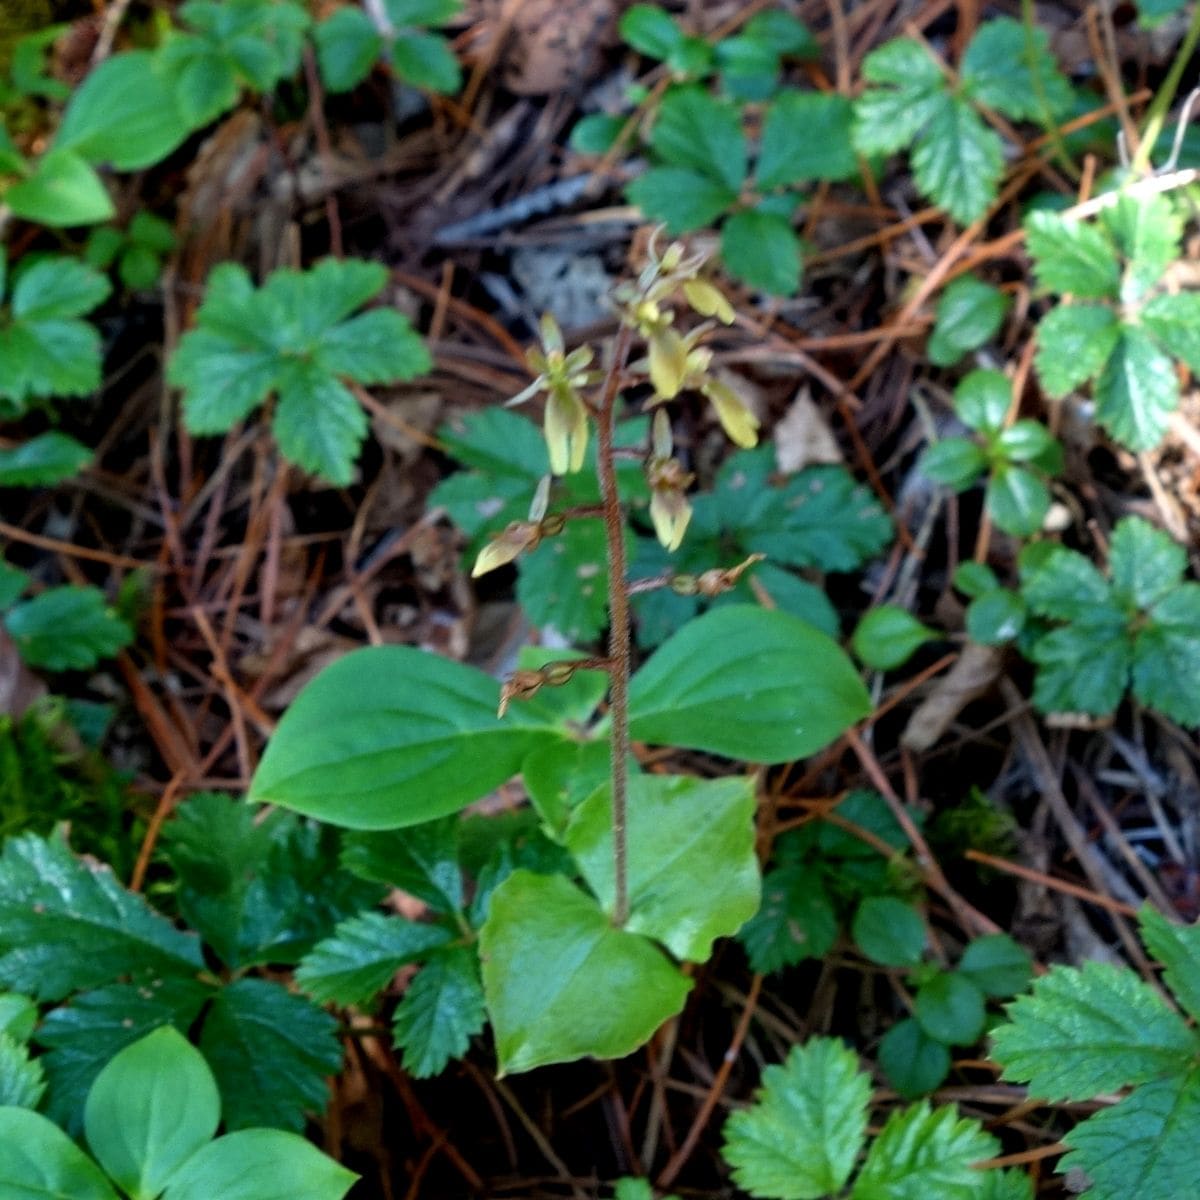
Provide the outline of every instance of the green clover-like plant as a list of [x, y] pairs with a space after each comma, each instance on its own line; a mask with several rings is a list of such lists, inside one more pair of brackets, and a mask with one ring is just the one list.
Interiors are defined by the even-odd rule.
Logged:
[[889, 154], [908, 149], [917, 188], [962, 224], [979, 220], [996, 197], [1004, 162], [1004, 142], [981, 114], [986, 108], [1014, 120], [1033, 120], [1049, 127], [1072, 106], [1071, 88], [1049, 52], [1047, 32], [1004, 17], [981, 24], [965, 52], [956, 77], [946, 70], [926, 46], [911, 38], [896, 39], [869, 53], [862, 69], [868, 86], [855, 104], [853, 138], [856, 149], [864, 155]]
[[1000, 371], [978, 370], [965, 377], [955, 390], [954, 407], [957, 417], [975, 434], [974, 438], [945, 437], [929, 448], [921, 460], [922, 470], [933, 479], [961, 493], [986, 476], [985, 507], [998, 528], [1015, 536], [1026, 537], [1040, 531], [1051, 501], [1047, 480], [1062, 471], [1062, 446], [1041, 423], [1026, 418], [1007, 423], [1012, 395], [1010, 381]]
[[1092, 222], [1048, 212], [1033, 212], [1026, 221], [1027, 244], [1040, 290], [1070, 297], [1070, 303], [1058, 303], [1038, 324], [1035, 366], [1046, 393], [1059, 399], [1091, 380], [1097, 420], [1117, 441], [1134, 450], [1148, 450], [1160, 441], [1180, 397], [1176, 359], [1200, 374], [1200, 293], [1167, 291], [1164, 286], [1166, 268], [1181, 255], [1182, 223], [1170, 199], [1162, 195], [1123, 193]]
[[1188, 561], [1183, 547], [1141, 518], [1127, 517], [1117, 523], [1112, 538], [1107, 578], [1084, 555], [1060, 546], [1030, 546], [1021, 557], [1021, 592], [1028, 610], [1056, 626], [1035, 640], [1030, 655], [1038, 666], [1033, 697], [1035, 705], [1044, 712], [1073, 712], [1104, 716], [1114, 711], [1128, 687], [1140, 702], [1186, 725], [1200, 725], [1200, 698], [1193, 684], [1200, 666], [1200, 584], [1183, 581]]
[[115, 264], [118, 276], [123, 284], [130, 289], [147, 289], [156, 285], [162, 270], [163, 259], [175, 249], [176, 240], [170, 223], [144, 209], [136, 213], [125, 230], [112, 226], [105, 226], [92, 231], [84, 250], [84, 259], [95, 267], [106, 271]]
[[388, 276], [384, 266], [363, 261], [326, 259], [308, 271], [278, 270], [256, 289], [244, 268], [230, 262], [217, 267], [210, 276], [195, 328], [184, 336], [169, 365], [168, 379], [184, 391], [184, 416], [189, 428], [198, 435], [226, 432], [274, 395], [272, 426], [282, 452], [287, 459], [337, 485], [350, 483], [355, 460], [367, 433], [367, 420], [357, 399], [341, 380], [378, 384], [410, 379], [429, 369], [431, 361], [423, 344], [400, 313], [383, 307], [352, 315], [381, 291]]

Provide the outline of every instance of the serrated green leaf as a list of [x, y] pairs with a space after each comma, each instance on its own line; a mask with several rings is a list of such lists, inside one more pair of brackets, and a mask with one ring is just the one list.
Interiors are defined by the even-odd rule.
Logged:
[[976, 1200], [1035, 1200], [1032, 1179], [1019, 1168], [1003, 1170], [991, 1169], [981, 1173], [982, 1177], [980, 1188]]
[[157, 1028], [169, 1024], [185, 1034], [213, 994], [212, 988], [189, 979], [169, 976], [135, 984], [117, 984], [78, 994], [68, 1005], [50, 1011], [37, 1032], [36, 1041], [50, 1050], [39, 1060], [44, 1064], [50, 1087], [46, 1110], [49, 1116], [73, 1133], [81, 1132], [86, 1096], [99, 1071], [121, 1050]]
[[965, 100], [952, 98], [936, 106], [911, 156], [913, 174], [919, 189], [961, 224], [968, 224], [982, 217], [995, 197], [1003, 170], [1003, 145], [999, 137]]
[[11, 1107], [34, 1109], [38, 1106], [46, 1089], [44, 1070], [39, 1060], [31, 1058], [28, 1047], [8, 1033], [0, 1032], [0, 1108]]
[[1119, 442], [1133, 450], [1154, 449], [1166, 432], [1170, 415], [1179, 404], [1179, 383], [1172, 361], [1142, 329], [1123, 325], [1120, 337], [1095, 385], [1096, 420]]
[[1195, 673], [1200, 667], [1200, 584], [1188, 583], [1180, 586], [1154, 605], [1149, 615], [1149, 622], [1138, 632], [1134, 643], [1133, 680], [1134, 693], [1141, 702], [1188, 726], [1200, 725], [1200, 698], [1194, 685]]
[[1042, 712], [1082, 713], [1100, 716], [1108, 715], [1116, 709], [1128, 685], [1133, 656], [1133, 649], [1123, 620], [1102, 608], [1094, 615], [1082, 617], [1073, 623], [1044, 634], [1033, 646], [1031, 656], [1038, 667], [1033, 696], [1035, 706]]
[[1116, 299], [1120, 291], [1121, 275], [1115, 247], [1098, 225], [1046, 211], [1034, 211], [1025, 220], [1026, 245], [1033, 262], [1034, 275], [1040, 288], [1057, 293], [1069, 293], [1081, 299]]
[[665, 166], [651, 168], [632, 181], [626, 189], [628, 200], [638, 207], [648, 220], [666, 223], [668, 233], [678, 234], [712, 225], [718, 217], [736, 202], [738, 195], [723, 184], [690, 168]]
[[72, 1200], [119, 1200], [97, 1166], [54, 1124], [41, 1115], [20, 1107], [0, 1108], [0, 1144], [5, 1148], [0, 1160], [0, 1193], [15, 1200], [35, 1200], [65, 1198]]
[[771, 974], [810, 958], [821, 958], [830, 951], [838, 936], [838, 919], [817, 872], [808, 866], [781, 866], [768, 873], [763, 880], [761, 907], [742, 927], [737, 936], [745, 949], [752, 969], [760, 974]]
[[1085, 1099], [1176, 1073], [1181, 1063], [1200, 1052], [1200, 1041], [1150, 986], [1126, 968], [1090, 961], [1079, 968], [1057, 966], [1034, 982], [1031, 994], [1020, 997], [1007, 1008], [1008, 1022], [994, 1032], [994, 1056], [1004, 1066], [1004, 1078], [1028, 1083], [1032, 1095], [1050, 1100]]
[[1073, 99], [1070, 83], [1059, 70], [1049, 48], [1049, 38], [1045, 29], [1008, 18], [995, 18], [982, 23], [964, 54], [961, 69], [962, 87], [971, 98], [1013, 119], [1036, 120], [1047, 126], [1070, 111]]
[[303, 1129], [306, 1112], [322, 1113], [329, 1099], [325, 1078], [339, 1070], [343, 1056], [334, 1019], [310, 1002], [267, 980], [244, 977], [225, 986], [217, 993], [205, 1017], [199, 1043], [221, 1090], [224, 1123], [227, 1129], [268, 1126], [294, 1130]]
[[1120, 622], [1121, 612], [1114, 606], [1110, 585], [1092, 563], [1082, 555], [1060, 546], [1053, 546], [1032, 569], [1022, 560], [1022, 595], [1032, 611], [1041, 616], [1063, 621], [1084, 620], [1100, 610], [1104, 610], [1105, 617]]
[[968, 274], [952, 281], [942, 293], [937, 306], [935, 327], [927, 345], [927, 353], [931, 362], [939, 366], [949, 366], [959, 361], [964, 354], [984, 344], [997, 333], [1010, 306], [1009, 298], [997, 288]]
[[1195, 1187], [1195, 1135], [1200, 1123], [1200, 1070], [1194, 1067], [1161, 1080], [1145, 1083], [1116, 1105], [1103, 1109], [1077, 1125], [1063, 1137], [1070, 1151], [1061, 1161], [1059, 1170], [1083, 1170], [1090, 1184], [1085, 1194], [1088, 1200], [1177, 1200]]
[[332, 93], [350, 91], [365, 79], [382, 52], [383, 42], [367, 14], [356, 6], [338, 9], [314, 28], [313, 38], [322, 79], [327, 90]]
[[976, 1200], [981, 1181], [973, 1163], [995, 1155], [1000, 1145], [996, 1139], [982, 1130], [978, 1121], [959, 1117], [954, 1107], [931, 1108], [926, 1100], [892, 1113], [870, 1147], [851, 1192], [852, 1200], [922, 1200], [935, 1195], [941, 1200]]
[[[806, 180], [844, 180], [857, 176], [858, 165], [851, 138], [853, 111], [849, 100], [839, 95], [786, 90], [767, 107], [755, 176], [758, 189], [769, 190]], [[812, 136], [817, 129], [820, 137]]]
[[889, 154], [905, 148], [932, 124], [950, 101], [946, 91], [946, 82], [937, 63], [921, 44], [907, 37], [889, 42], [868, 54], [863, 62], [862, 75], [869, 85], [856, 102], [853, 138], [857, 149], [864, 154]]
[[1103, 306], [1087, 304], [1058, 305], [1040, 321], [1037, 328], [1037, 345], [1034, 362], [1042, 385], [1050, 396], [1060, 398], [1101, 373], [1120, 340], [1121, 326], [1112, 310]]
[[852, 647], [855, 654], [865, 665], [877, 670], [891, 670], [905, 663], [921, 645], [937, 638], [936, 632], [923, 624], [907, 610], [896, 605], [885, 604], [873, 608], [859, 621], [852, 638]]
[[1179, 585], [1187, 568], [1187, 552], [1166, 533], [1140, 517], [1127, 517], [1118, 522], [1113, 532], [1110, 547], [1110, 568], [1113, 592], [1119, 602], [1132, 610], [1150, 607]]
[[26, 663], [52, 670], [85, 670], [95, 666], [100, 659], [113, 656], [132, 641], [133, 630], [106, 602], [102, 593], [94, 587], [69, 585], [49, 589], [11, 608], [4, 616], [4, 624]]
[[923, 1030], [928, 1036], [949, 1045], [969, 1045], [974, 1043], [983, 1032], [985, 1020], [985, 995], [969, 977], [953, 972], [939, 971], [918, 988], [914, 1001], [914, 1015]]
[[434, 949], [449, 942], [453, 935], [443, 926], [413, 922], [400, 917], [369, 912], [340, 923], [333, 935], [317, 944], [300, 963], [295, 976], [297, 984], [318, 1003], [334, 1003], [345, 1006], [367, 1004], [387, 985], [401, 965], [422, 960]]
[[11, 302], [12, 314], [17, 320], [32, 321], [75, 318], [87, 314], [111, 294], [111, 285], [103, 274], [74, 259], [52, 256], [38, 261], [17, 275], [12, 291]]
[[545, 540], [535, 551], [522, 557], [517, 584], [517, 598], [529, 620], [539, 627], [553, 627], [570, 644], [584, 644], [593, 641], [607, 625], [607, 565], [604, 523], [596, 518], [569, 521], [561, 534]]
[[987, 458], [982, 449], [969, 439], [961, 437], [946, 437], [929, 446], [922, 455], [920, 461], [920, 470], [931, 479], [956, 491], [962, 491], [976, 483], [987, 467]]
[[[714, 938], [733, 935], [757, 910], [762, 890], [754, 847], [754, 788], [748, 778], [705, 780], [679, 776], [641, 775], [628, 780], [628, 898], [631, 912], [624, 928], [659, 940], [683, 961], [707, 962]], [[564, 841], [603, 908], [611, 915], [615, 901], [614, 885], [611, 785], [603, 786], [574, 811]]]
[[737, 195], [747, 174], [746, 145], [737, 108], [712, 97], [699, 86], [687, 86], [674, 89], [667, 94], [660, 105], [651, 136], [651, 146], [657, 156], [666, 164], [694, 169], [723, 185]]
[[632, 736], [637, 740], [698, 749], [751, 762], [783, 762], [816, 752], [870, 710], [866, 691], [845, 654], [823, 634], [790, 615], [740, 604], [715, 609], [692, 621], [661, 646], [633, 677], [630, 694]]
[[211, 1200], [218, 1196], [223, 1200], [341, 1200], [358, 1177], [318, 1150], [307, 1140], [295, 1134], [273, 1129], [254, 1129], [227, 1134], [204, 1147], [191, 1158], [171, 1181], [162, 1200]]
[[365, 384], [379, 384], [411, 379], [430, 370], [433, 362], [422, 341], [400, 313], [388, 308], [375, 308], [345, 320], [325, 330], [315, 342], [314, 361], [331, 374], [349, 377]]
[[500, 1069], [506, 1073], [584, 1057], [621, 1058], [643, 1044], [663, 1022], [680, 1011], [692, 983], [647, 938], [615, 928], [599, 906], [563, 876], [544, 876], [518, 869], [493, 894], [487, 920], [480, 933], [480, 953], [488, 1012], [494, 1028]]
[[1131, 304], [1140, 301], [1161, 278], [1169, 265], [1179, 256], [1182, 233], [1182, 223], [1170, 199], [1162, 195], [1138, 195], [1123, 193], [1115, 203], [1102, 211], [1100, 219], [1115, 241], [1127, 263], [1121, 291], [1123, 301]]
[[22, 1044], [28, 1041], [39, 1019], [39, 1012], [36, 1004], [31, 997], [15, 992], [0, 992], [0, 1033], [11, 1037], [17, 1042]]
[[483, 1029], [485, 1013], [483, 989], [480, 982], [478, 957], [471, 947], [455, 946], [435, 951], [409, 985], [394, 1015], [393, 1030], [397, 1044], [403, 1049], [403, 1068], [416, 1078], [426, 1078], [440, 1073], [450, 1060], [460, 1058], [467, 1052], [471, 1038]]
[[279, 396], [272, 427], [282, 453], [290, 461], [338, 486], [346, 486], [352, 481], [354, 463], [368, 428], [367, 418], [356, 398], [318, 362], [284, 362], [275, 378]]
[[1185, 1011], [1194, 1018], [1200, 1010], [1200, 923], [1182, 925], [1169, 921], [1166, 917], [1148, 904], [1144, 904], [1139, 913], [1140, 932], [1144, 945], [1151, 956], [1163, 966], [1163, 979]]
[[976, 938], [968, 944], [959, 962], [958, 972], [976, 985], [987, 995], [993, 997], [1008, 997], [1022, 990], [1032, 978], [1033, 964], [1029, 954], [1008, 935], [1001, 933]]
[[75, 476], [91, 461], [92, 451], [77, 440], [57, 431], [48, 431], [10, 449], [0, 449], [0, 487], [35, 487], [52, 485]]
[[760, 211], [748, 210], [736, 213], [723, 224], [721, 238], [722, 261], [730, 274], [753, 287], [774, 295], [792, 295], [799, 288], [801, 245], [788, 220], [782, 216]]
[[54, 1000], [123, 975], [151, 973], [191, 974], [203, 965], [196, 937], [180, 932], [136, 895], [122, 888], [108, 867], [88, 864], [73, 855], [59, 835], [47, 839], [27, 835], [8, 839], [0, 856], [0, 982], [45, 1000]]
[[1200, 293], [1188, 292], [1176, 294], [1162, 294], [1153, 298], [1141, 311], [1141, 324], [1166, 351], [1186, 364], [1193, 373], [1200, 374]]
[[354, 651], [324, 670], [292, 703], [269, 743], [251, 785], [251, 801], [276, 804], [353, 829], [384, 829], [415, 825], [457, 811], [516, 774], [524, 757], [547, 736], [522, 724], [518, 707], [502, 722], [496, 717], [499, 689], [494, 679], [477, 670], [410, 647], [388, 646]]
[[864, 955], [880, 965], [898, 967], [914, 967], [921, 959], [926, 945], [926, 931], [920, 916], [912, 906], [893, 896], [869, 896], [859, 904], [852, 923], [851, 935], [855, 943]]
[[154, 1200], [184, 1163], [215, 1135], [221, 1116], [220, 1098], [212, 1074], [202, 1055], [177, 1031], [169, 1025], [160, 1028], [119, 1052], [102, 1070], [90, 1090], [85, 1108], [84, 1122], [88, 1146], [107, 1173], [133, 1200]]
[[986, 487], [985, 502], [987, 510], [998, 529], [1017, 537], [1028, 537], [1040, 531], [1050, 506], [1050, 493], [1044, 481], [1033, 472], [1022, 467], [1001, 464], [993, 472]]
[[905, 1018], [890, 1028], [880, 1041], [878, 1052], [879, 1065], [889, 1081], [903, 1097], [913, 1099], [931, 1093], [944, 1081], [951, 1068], [951, 1056], [946, 1044], [929, 1036], [915, 1018]]
[[854, 1052], [835, 1039], [817, 1037], [793, 1048], [784, 1064], [766, 1067], [762, 1085], [751, 1108], [732, 1114], [724, 1126], [723, 1158], [731, 1165], [736, 1184], [751, 1195], [779, 1200], [814, 1200], [839, 1192], [847, 1181], [864, 1142], [871, 1085]]
[[777, 88], [780, 65], [779, 53], [774, 46], [760, 39], [743, 35], [734, 35], [718, 41], [713, 51], [713, 57], [720, 72], [722, 89], [725, 94], [739, 100], [757, 103], [769, 100]]

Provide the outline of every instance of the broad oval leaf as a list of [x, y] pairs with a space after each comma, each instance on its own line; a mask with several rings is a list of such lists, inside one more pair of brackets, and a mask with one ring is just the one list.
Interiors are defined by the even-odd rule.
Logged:
[[272, 1129], [252, 1129], [229, 1134], [212, 1142], [194, 1155], [167, 1188], [164, 1200], [291, 1200], [341, 1200], [358, 1178], [298, 1135]]
[[249, 791], [252, 801], [276, 804], [347, 828], [388, 829], [421, 823], [458, 810], [503, 783], [518, 771], [524, 756], [542, 742], [536, 730], [496, 719], [498, 685], [479, 670], [408, 647], [369, 647], [347, 655], [320, 674], [291, 705], [269, 743]]
[[643, 1044], [662, 1023], [680, 1011], [692, 983], [647, 938], [615, 928], [598, 904], [561, 875], [545, 876], [518, 869], [492, 894], [488, 919], [480, 931], [480, 954], [487, 1007], [494, 1029], [501, 1074], [587, 1057], [621, 1058]]
[[101, 1172], [61, 1130], [46, 1118], [25, 1108], [0, 1107], [0, 1195], [13, 1200], [56, 1200], [61, 1197], [71, 1200], [118, 1200], [116, 1192], [111, 1188]]
[[[754, 914], [760, 902], [761, 886], [755, 849], [753, 781], [742, 777], [708, 780], [677, 776], [643, 775], [630, 779], [627, 811], [629, 918], [626, 929], [658, 939], [679, 958], [703, 963], [711, 956], [713, 939], [734, 934]], [[611, 785], [602, 786], [577, 809], [566, 832], [566, 844], [603, 907], [611, 913], [614, 897]]]
[[803, 621], [785, 613], [751, 606], [731, 605], [715, 609], [689, 623], [665, 643], [633, 677], [630, 696], [632, 736], [638, 740], [696, 749], [750, 762], [779, 763], [811, 755], [870, 712], [870, 699], [848, 657], [832, 640]]
[[84, 1119], [88, 1145], [109, 1176], [135, 1200], [154, 1200], [178, 1169], [215, 1135], [220, 1119], [220, 1099], [214, 1078], [202, 1055], [170, 1025], [161, 1027], [119, 1053], [102, 1069], [87, 1098]]

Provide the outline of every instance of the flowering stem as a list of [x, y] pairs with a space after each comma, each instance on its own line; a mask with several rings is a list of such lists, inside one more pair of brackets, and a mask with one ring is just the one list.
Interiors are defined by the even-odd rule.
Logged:
[[618, 335], [611, 364], [606, 377], [597, 417], [597, 456], [607, 548], [608, 579], [611, 752], [612, 823], [615, 878], [613, 924], [622, 928], [629, 917], [628, 883], [627, 812], [629, 733], [628, 697], [631, 660], [631, 642], [623, 509], [618, 492], [614, 461], [615, 404], [621, 378], [631, 349], [632, 329], [623, 324]]

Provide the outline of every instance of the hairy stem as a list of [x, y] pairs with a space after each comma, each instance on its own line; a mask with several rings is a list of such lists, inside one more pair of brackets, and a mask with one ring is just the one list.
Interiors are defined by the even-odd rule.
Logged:
[[628, 883], [627, 812], [629, 733], [628, 695], [631, 661], [631, 643], [623, 510], [618, 492], [614, 458], [615, 404], [621, 378], [630, 350], [632, 331], [628, 326], [621, 326], [599, 404], [597, 460], [607, 547], [609, 632], [612, 818], [615, 892], [613, 924], [622, 928], [629, 916]]

